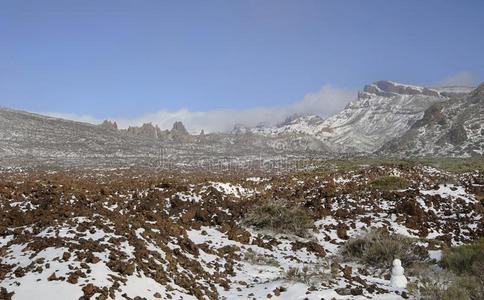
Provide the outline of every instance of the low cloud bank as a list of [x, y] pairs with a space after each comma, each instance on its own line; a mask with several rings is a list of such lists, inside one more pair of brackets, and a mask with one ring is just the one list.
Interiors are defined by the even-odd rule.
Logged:
[[[269, 125], [273, 125], [282, 121], [287, 117], [294, 114], [309, 115], [318, 115], [324, 117], [332, 115], [343, 109], [346, 104], [356, 98], [356, 91], [342, 88], [338, 88], [330, 85], [325, 85], [317, 92], [306, 94], [304, 98], [289, 105], [269, 107], [259, 107], [241, 110], [225, 109], [206, 111], [191, 111], [187, 109], [182, 109], [175, 111], [162, 110], [152, 113], [148, 113], [134, 119], [112, 117], [108, 119], [117, 121], [118, 128], [126, 128], [130, 126], [137, 126], [150, 122], [157, 125], [163, 129], [170, 129], [175, 121], [182, 121], [189, 130], [194, 133], [203, 129], [207, 132], [221, 132], [233, 130], [234, 125], [241, 124], [245, 126], [252, 127], [262, 123]], [[98, 124], [103, 121], [87, 115], [78, 116], [80, 115], [50, 112], [45, 115], [78, 121]]]
[[436, 84], [438, 86], [467, 86], [471, 87], [479, 85], [478, 84], [478, 78], [472, 73], [468, 71], [461, 71], [445, 78]]

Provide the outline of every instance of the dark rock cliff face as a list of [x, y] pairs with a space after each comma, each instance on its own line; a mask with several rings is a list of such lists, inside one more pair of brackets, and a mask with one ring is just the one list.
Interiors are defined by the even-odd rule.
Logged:
[[482, 83], [471, 93], [470, 98], [470, 102], [475, 103], [484, 103], [484, 83]]
[[387, 143], [379, 150], [375, 153], [385, 155], [411, 156], [434, 155], [445, 156], [449, 155], [456, 156], [482, 156], [484, 152], [483, 146], [484, 144], [484, 124], [483, 120], [484, 112], [484, 84], [482, 84], [467, 95], [449, 99], [443, 102], [432, 105], [425, 112], [421, 120], [418, 120], [403, 136], [394, 139]]
[[416, 128], [421, 127], [427, 125], [434, 125], [438, 124], [441, 125], [445, 125], [446, 121], [445, 117], [442, 113], [442, 104], [440, 103], [436, 103], [427, 109], [424, 113], [424, 115], [422, 119], [417, 121], [412, 127], [412, 128]]
[[467, 134], [462, 124], [454, 124], [456, 125], [452, 126], [448, 133], [444, 135], [444, 136], [440, 141], [439, 139], [439, 143], [443, 143], [447, 142], [455, 146], [461, 145], [463, 143], [467, 140]]

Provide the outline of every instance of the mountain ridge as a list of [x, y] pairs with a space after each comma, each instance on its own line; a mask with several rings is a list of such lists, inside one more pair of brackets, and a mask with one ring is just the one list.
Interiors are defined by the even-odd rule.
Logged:
[[45, 160], [62, 162], [71, 160], [74, 165], [81, 164], [90, 159], [97, 159], [108, 165], [113, 158], [122, 159], [155, 157], [163, 147], [175, 153], [170, 158], [176, 162], [187, 161], [189, 165], [204, 159], [210, 160], [224, 158], [234, 161], [247, 161], [255, 158], [262, 160], [308, 158], [321, 158], [358, 155], [402, 156], [447, 155], [458, 156], [481, 155], [484, 129], [482, 125], [484, 90], [483, 84], [470, 92], [468, 88], [443, 88], [438, 90], [386, 81], [379, 81], [365, 87], [354, 101], [349, 102], [342, 111], [325, 119], [315, 115], [291, 115], [277, 126], [248, 128], [240, 125], [229, 133], [216, 133], [190, 134], [182, 122], [175, 122], [171, 130], [162, 130], [156, 125], [149, 123], [120, 130], [114, 121], [105, 121], [99, 125], [53, 117], [7, 108], [0, 108], [0, 161], [12, 159], [17, 163]]

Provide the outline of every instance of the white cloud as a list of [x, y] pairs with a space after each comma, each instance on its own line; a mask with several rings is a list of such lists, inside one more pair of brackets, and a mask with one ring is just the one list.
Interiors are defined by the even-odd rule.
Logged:
[[92, 116], [88, 115], [77, 115], [72, 113], [68, 113], [48, 112], [43, 112], [39, 114], [45, 115], [56, 118], [60, 118], [70, 120], [87, 123], [96, 124], [100, 123], [100, 120]]
[[[317, 92], [306, 94], [303, 99], [288, 105], [269, 107], [259, 107], [241, 110], [225, 109], [206, 111], [192, 111], [185, 109], [174, 111], [161, 110], [153, 113], [148, 113], [137, 118], [130, 119], [113, 117], [109, 120], [115, 120], [120, 128], [126, 128], [129, 126], [137, 126], [150, 122], [157, 125], [163, 129], [170, 129], [172, 125], [175, 121], [182, 121], [189, 130], [195, 133], [203, 129], [207, 132], [226, 131], [232, 130], [235, 124], [241, 124], [251, 127], [261, 123], [272, 125], [282, 121], [288, 116], [296, 113], [304, 115], [310, 114], [314, 114], [326, 117], [331, 115], [341, 110], [349, 102], [355, 99], [356, 95], [356, 91], [345, 89], [337, 88], [330, 85], [325, 85]], [[73, 114], [53, 113], [47, 113], [47, 115], [96, 124], [100, 123], [103, 121], [89, 116], [77, 116]]]
[[445, 78], [436, 85], [441, 86], [476, 86], [478, 82], [477, 78], [471, 72], [467, 71], [461, 71]]

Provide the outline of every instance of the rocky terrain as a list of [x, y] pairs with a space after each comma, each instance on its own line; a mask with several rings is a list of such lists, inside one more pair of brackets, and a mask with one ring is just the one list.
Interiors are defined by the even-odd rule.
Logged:
[[404, 134], [418, 121], [422, 119], [426, 110], [433, 105], [438, 105], [452, 99], [466, 96], [473, 89], [469, 88], [458, 88], [453, 87], [434, 89], [397, 83], [389, 81], [379, 81], [364, 87], [356, 100], [349, 103], [343, 111], [326, 119], [316, 116], [304, 116], [292, 119], [274, 128], [255, 128], [250, 131], [267, 136], [306, 134], [317, 138], [322, 141], [334, 152], [355, 153], [372, 153], [389, 141]]
[[364, 87], [356, 100], [349, 103], [343, 111], [326, 119], [316, 116], [290, 116], [278, 126], [249, 128], [238, 126], [230, 133], [206, 133], [202, 131], [197, 135], [190, 134], [182, 122], [176, 122], [170, 130], [164, 130], [150, 123], [119, 130], [115, 121], [106, 121], [98, 125], [64, 120], [0, 107], [0, 162], [2, 166], [93, 167], [113, 167], [152, 166], [168, 160], [172, 167], [200, 169], [199, 164], [246, 165], [260, 165], [265, 162], [311, 161], [337, 157], [378, 156], [414, 157], [434, 155], [442, 157], [449, 156], [463, 157], [483, 155], [483, 85], [476, 89], [461, 87], [450, 87], [435, 89], [401, 84], [389, 81], [379, 81]]
[[210, 165], [215, 167], [238, 168], [251, 168], [268, 161], [288, 161], [307, 160], [313, 157], [330, 157], [330, 152], [321, 143], [309, 136], [289, 140], [283, 137], [262, 137], [251, 133], [231, 134], [221, 133], [190, 135], [181, 122], [176, 122], [171, 130], [162, 131], [151, 124], [119, 130], [114, 122], [107, 121], [99, 125], [77, 122], [55, 118], [0, 107], [0, 166], [62, 168], [66, 167], [99, 168], [124, 167], [158, 167], [200, 169]]
[[400, 252], [410, 283], [418, 282], [416, 263], [434, 265], [442, 258], [442, 250], [452, 246], [470, 243], [484, 237], [483, 209], [484, 173], [477, 171], [455, 175], [424, 165], [387, 164], [363, 167], [352, 171], [308, 172], [275, 176], [247, 174], [221, 175], [202, 173], [159, 173], [120, 169], [108, 171], [27, 171], [20, 169], [2, 169], [0, 179], [0, 299], [303, 299], [398, 299], [414, 297], [413, 290], [393, 288], [389, 285], [390, 262], [384, 259], [368, 264], [347, 254], [349, 242], [372, 228], [379, 228], [385, 235], [398, 237], [412, 251]]
[[404, 135], [393, 140], [384, 145], [381, 150], [382, 154], [391, 153], [399, 153], [403, 156], [422, 156], [426, 155], [445, 156], [460, 156], [464, 153], [469, 155], [478, 156], [482, 156], [484, 152], [484, 84], [482, 84], [468, 95], [463, 96], [435, 104], [428, 108], [425, 112], [423, 117], [412, 125], [411, 129], [407, 131]]

